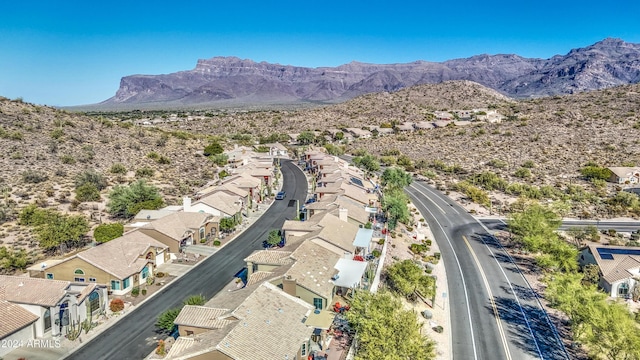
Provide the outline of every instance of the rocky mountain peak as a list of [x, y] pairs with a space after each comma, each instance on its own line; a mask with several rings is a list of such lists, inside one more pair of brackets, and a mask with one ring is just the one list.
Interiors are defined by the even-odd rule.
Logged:
[[437, 63], [418, 60], [410, 63], [394, 64], [372, 64], [355, 61], [335, 67], [323, 67], [313, 68], [274, 64], [235, 57], [216, 57], [198, 60], [195, 69], [164, 75], [137, 75], [124, 77], [115, 96], [100, 104], [103, 108], [112, 105], [129, 105], [134, 108], [144, 107], [148, 103], [176, 106], [228, 104], [247, 105], [344, 101], [366, 93], [385, 91], [396, 91], [405, 87], [422, 84], [438, 83], [450, 80], [468, 80], [476, 82], [512, 97], [532, 97], [588, 91], [613, 86], [640, 82], [640, 44], [627, 43], [620, 39], [607, 38], [590, 46], [572, 50], [565, 55], [556, 55], [549, 59], [524, 58], [515, 54], [480, 55]]

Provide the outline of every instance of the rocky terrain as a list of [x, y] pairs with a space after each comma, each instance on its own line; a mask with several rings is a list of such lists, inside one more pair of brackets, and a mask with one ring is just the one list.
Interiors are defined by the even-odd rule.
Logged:
[[379, 65], [354, 62], [336, 67], [309, 68], [260, 62], [232, 57], [217, 57], [198, 61], [195, 69], [162, 75], [131, 75], [121, 79], [120, 87], [114, 97], [86, 109], [177, 108], [211, 106], [243, 107], [254, 106], [335, 103], [344, 101], [363, 94], [378, 92], [391, 92], [414, 85], [439, 83], [450, 80], [471, 80], [514, 98], [525, 98], [574, 93], [640, 82], [640, 44], [627, 43], [618, 39], [606, 39], [585, 48], [574, 49], [565, 55], [557, 55], [549, 59], [533, 59], [511, 54], [481, 55], [438, 63], [434, 62], [418, 61], [412, 63]]
[[[0, 98], [0, 145], [4, 150], [0, 159], [0, 219], [0, 244], [29, 248], [37, 246], [28, 230], [15, 224], [16, 215], [21, 208], [31, 203], [72, 213], [82, 213], [95, 224], [108, 219], [104, 207], [109, 188], [102, 191], [103, 202], [83, 203], [74, 202], [75, 176], [89, 168], [105, 174], [110, 186], [129, 182], [142, 175], [135, 173], [145, 170], [150, 182], [159, 187], [168, 204], [178, 203], [180, 198], [217, 177], [217, 167], [200, 154], [210, 139], [216, 137], [228, 150], [235, 144], [254, 144], [273, 135], [286, 138], [286, 134], [308, 130], [322, 132], [330, 128], [360, 127], [431, 119], [434, 110], [493, 108], [508, 118], [500, 124], [473, 122], [465, 126], [449, 126], [367, 139], [357, 139], [347, 144], [336, 144], [349, 152], [365, 150], [375, 155], [395, 158], [408, 157], [417, 172], [434, 179], [436, 184], [455, 183], [488, 169], [509, 182], [534, 186], [548, 185], [572, 196], [573, 213], [604, 218], [615, 216], [600, 205], [617, 190], [611, 183], [603, 189], [581, 179], [579, 171], [589, 160], [603, 166], [639, 166], [640, 159], [640, 85], [626, 85], [604, 90], [526, 100], [510, 99], [493, 90], [469, 81], [452, 81], [439, 84], [425, 84], [397, 91], [364, 95], [343, 103], [301, 110], [237, 111], [207, 111], [202, 114], [203, 120], [188, 120], [189, 113], [179, 113], [176, 121], [168, 121], [152, 126], [137, 126], [133, 122], [152, 117], [146, 112], [115, 113], [91, 116]], [[112, 173], [113, 164], [122, 164], [127, 172]], [[500, 204], [504, 195], [492, 191], [492, 198]], [[523, 166], [530, 170], [528, 175], [517, 174]]]

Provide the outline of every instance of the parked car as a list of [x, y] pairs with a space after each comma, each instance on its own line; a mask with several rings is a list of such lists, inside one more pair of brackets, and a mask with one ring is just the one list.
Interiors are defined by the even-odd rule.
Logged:
[[278, 192], [275, 198], [277, 200], [282, 200], [286, 197], [286, 193], [285, 191], [282, 191]]

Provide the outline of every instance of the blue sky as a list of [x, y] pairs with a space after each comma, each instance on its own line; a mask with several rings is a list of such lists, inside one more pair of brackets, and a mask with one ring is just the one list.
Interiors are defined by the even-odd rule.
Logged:
[[589, 45], [608, 37], [620, 38], [628, 42], [640, 43], [640, 2], [636, 0], [620, 0], [612, 3], [599, 1], [441, 1], [430, 4], [424, 1], [279, 1], [152, 1], [77, 1], [24, 0], [3, 3], [0, 12], [0, 96], [11, 98], [22, 97], [25, 101], [41, 104], [65, 106], [100, 102], [114, 95], [123, 76], [135, 74], [162, 74], [195, 68], [197, 59], [219, 56], [230, 56], [297, 66], [335, 66], [353, 61], [373, 63], [398, 63], [418, 60], [439, 61], [482, 54], [514, 53], [527, 57], [547, 58]]

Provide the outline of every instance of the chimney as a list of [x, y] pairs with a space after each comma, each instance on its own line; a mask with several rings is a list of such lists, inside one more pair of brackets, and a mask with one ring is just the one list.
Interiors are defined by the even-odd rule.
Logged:
[[348, 221], [348, 209], [344, 208], [339, 208], [339, 219], [346, 222]]
[[187, 196], [184, 196], [183, 199], [183, 211], [186, 212], [190, 212], [191, 210], [191, 198]]

